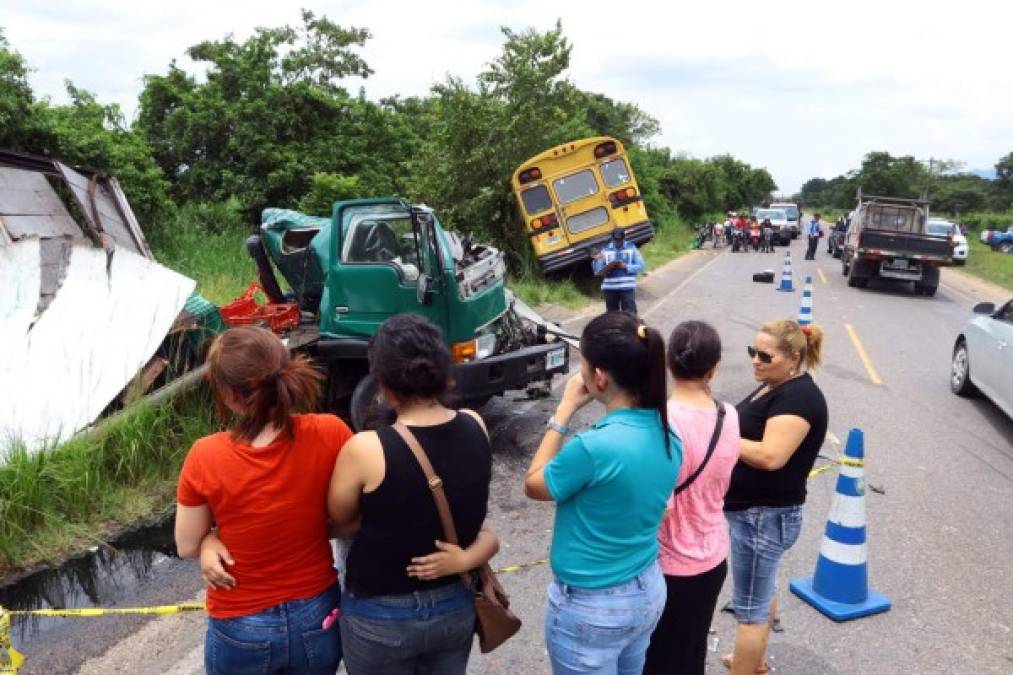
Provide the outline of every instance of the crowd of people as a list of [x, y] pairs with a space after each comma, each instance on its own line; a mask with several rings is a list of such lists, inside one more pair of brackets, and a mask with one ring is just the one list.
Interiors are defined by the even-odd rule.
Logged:
[[[211, 673], [334, 673], [342, 660], [349, 674], [466, 673], [476, 625], [474, 587], [463, 581], [499, 552], [499, 536], [486, 525], [493, 455], [481, 415], [444, 406], [452, 361], [439, 329], [422, 317], [406, 314], [387, 320], [369, 342], [369, 364], [396, 422], [355, 434], [334, 415], [311, 413], [321, 393], [322, 376], [304, 356], [292, 356], [275, 334], [256, 327], [233, 328], [216, 337], [208, 356], [208, 380], [227, 429], [196, 441], [186, 458], [179, 480], [176, 538], [179, 555], [198, 559], [207, 588], [206, 672]], [[800, 534], [806, 480], [827, 429], [827, 404], [809, 372], [820, 363], [823, 331], [787, 320], [766, 322], [747, 349], [759, 387], [735, 406], [714, 399], [710, 386], [722, 358], [722, 342], [715, 328], [699, 320], [680, 323], [666, 338], [628, 312], [612, 311], [592, 319], [580, 336], [580, 370], [570, 378], [524, 477], [524, 493], [533, 500], [556, 502], [544, 623], [545, 644], [553, 673], [704, 673], [709, 628], [720, 590], [730, 569], [737, 629], [734, 651], [724, 659], [734, 675], [766, 672], [765, 657], [780, 558]], [[597, 402], [605, 414], [576, 433], [570, 426], [579, 410]], [[330, 540], [338, 536], [348, 543], [343, 575], [338, 578]], [[450, 542], [433, 492], [444, 492], [457, 543]], [[432, 463], [429, 481], [420, 454]]]

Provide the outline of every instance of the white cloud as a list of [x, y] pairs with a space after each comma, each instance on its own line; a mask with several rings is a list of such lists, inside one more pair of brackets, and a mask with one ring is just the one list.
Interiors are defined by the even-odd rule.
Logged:
[[834, 174], [856, 167], [864, 153], [875, 148], [922, 157], [956, 157], [972, 168], [988, 168], [1013, 145], [1013, 69], [1009, 68], [1008, 31], [1013, 12], [1007, 4], [974, 0], [958, 3], [855, 0], [851, 2], [657, 2], [541, 1], [411, 2], [404, 1], [279, 3], [263, 0], [216, 2], [189, 0], [155, 3], [102, 0], [40, 3], [26, 0], [7, 0], [0, 21], [9, 39], [35, 69], [31, 81], [37, 92], [61, 100], [65, 77], [133, 113], [143, 74], [163, 72], [173, 57], [186, 64], [185, 47], [232, 32], [240, 40], [256, 27], [299, 23], [298, 5], [306, 5], [340, 23], [368, 27], [374, 35], [362, 53], [377, 73], [366, 81], [349, 81], [350, 90], [365, 85], [368, 96], [421, 95], [448, 73], [470, 80], [500, 51], [500, 27], [549, 29], [559, 16], [574, 48], [570, 76], [579, 86], [638, 104], [662, 122], [658, 143], [699, 156], [727, 152], [771, 170], [782, 189], [794, 189], [809, 176]]

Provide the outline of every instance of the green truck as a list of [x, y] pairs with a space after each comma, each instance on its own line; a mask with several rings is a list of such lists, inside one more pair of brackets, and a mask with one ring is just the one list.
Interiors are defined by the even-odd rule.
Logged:
[[[246, 246], [257, 267], [261, 288], [272, 303], [298, 303], [302, 318], [299, 326], [287, 334], [288, 347], [308, 353], [327, 371], [326, 407], [349, 418], [357, 430], [371, 425], [382, 412], [377, 383], [368, 373], [367, 342], [386, 318], [407, 311], [425, 316], [442, 329], [454, 360], [450, 404], [477, 408], [506, 391], [546, 386], [554, 375], [569, 371], [569, 349], [557, 327], [541, 320], [506, 289], [504, 256], [497, 249], [463, 239], [443, 228], [431, 208], [409, 204], [399, 198], [379, 198], [335, 202], [330, 219], [281, 209], [264, 209], [260, 231], [247, 239]], [[280, 285], [274, 271], [279, 271], [288, 289]]]

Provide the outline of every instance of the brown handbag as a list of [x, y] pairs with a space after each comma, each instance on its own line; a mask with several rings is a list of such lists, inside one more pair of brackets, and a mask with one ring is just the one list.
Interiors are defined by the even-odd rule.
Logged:
[[[509, 610], [509, 598], [488, 563], [477, 569], [461, 574], [461, 580], [473, 594], [476, 619], [475, 631], [478, 636], [481, 653], [491, 652], [519, 631], [523, 622]], [[435, 472], [426, 453], [413, 433], [400, 421], [392, 426], [405, 442], [414, 455], [424, 473], [433, 496], [444, 533], [444, 538], [448, 543], [459, 545], [455, 525], [440, 477]]]

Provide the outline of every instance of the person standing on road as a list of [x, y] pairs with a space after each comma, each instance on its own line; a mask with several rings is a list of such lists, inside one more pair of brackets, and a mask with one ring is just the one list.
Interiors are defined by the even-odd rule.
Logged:
[[794, 543], [800, 534], [806, 491], [806, 481], [825, 438], [828, 424], [828, 410], [825, 398], [809, 373], [821, 363], [823, 332], [817, 325], [800, 327], [796, 321], [785, 319], [765, 323], [747, 350], [753, 362], [754, 376], [762, 385], [737, 405], [741, 436], [741, 456], [734, 469], [724, 506], [730, 530], [734, 612], [738, 623], [734, 653], [722, 659], [735, 675], [749, 675], [767, 672], [765, 657], [771, 621], [776, 614], [776, 579], [781, 557]]
[[701, 321], [689, 321], [678, 325], [669, 338], [667, 360], [674, 382], [673, 392], [668, 402], [669, 423], [682, 441], [684, 458], [675, 492], [670, 498], [658, 534], [661, 567], [665, 577], [667, 599], [662, 616], [652, 635], [644, 670], [644, 675], [704, 675], [708, 635], [719, 593], [726, 577], [729, 540], [723, 505], [732, 470], [739, 456], [739, 423], [735, 407], [712, 399], [710, 385], [721, 357], [721, 341], [713, 327]]
[[823, 236], [821, 224], [821, 217], [819, 213], [815, 213], [812, 219], [806, 227], [806, 235], [808, 239], [808, 246], [805, 260], [815, 260], [815, 255], [817, 250], [819, 238]]
[[321, 391], [322, 374], [303, 356], [292, 357], [279, 338], [266, 329], [237, 326], [216, 337], [207, 356], [207, 375], [220, 415], [232, 420], [231, 429], [196, 440], [184, 461], [178, 486], [175, 538], [180, 558], [199, 558], [207, 589], [208, 622], [205, 645], [205, 671], [210, 675], [228, 675], [239, 672], [334, 673], [343, 655], [338, 629], [323, 622], [339, 606], [339, 590], [330, 547], [325, 503], [329, 481], [341, 448], [352, 433], [341, 419], [327, 414], [292, 414], [297, 409], [312, 409]]
[[646, 265], [635, 244], [625, 240], [625, 230], [617, 227], [613, 231], [608, 244], [596, 254], [591, 264], [595, 275], [604, 277], [601, 285], [607, 312], [622, 311], [637, 315], [636, 296], [637, 276], [645, 271]]
[[473, 411], [448, 409], [440, 401], [449, 384], [451, 357], [439, 328], [418, 315], [400, 314], [385, 321], [369, 342], [368, 355], [371, 374], [377, 379], [385, 401], [396, 411], [397, 422], [415, 436], [443, 484], [460, 545], [447, 544], [430, 484], [411, 449], [394, 425], [356, 434], [346, 445], [335, 467], [327, 502], [329, 516], [341, 527], [358, 527], [348, 555], [340, 623], [345, 662], [349, 675], [411, 675], [415, 673], [466, 674], [476, 621], [472, 589], [464, 585], [459, 575], [482, 566], [498, 552], [497, 536], [485, 528], [491, 475], [491, 449], [482, 417]]
[[[561, 401], [532, 460], [524, 482], [525, 493], [532, 499], [557, 502], [550, 557], [554, 578], [548, 589], [545, 637], [553, 674], [602, 673], [640, 674], [650, 638], [665, 605], [665, 584], [658, 562], [658, 527], [681, 465], [682, 445], [668, 428], [664, 342], [662, 336], [627, 313], [615, 312], [597, 316], [581, 334], [581, 372], [569, 379]], [[573, 415], [593, 399], [605, 403], [606, 415], [564, 444]]]

